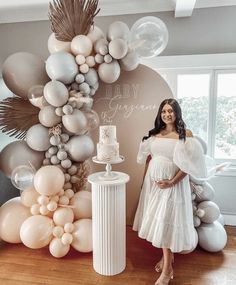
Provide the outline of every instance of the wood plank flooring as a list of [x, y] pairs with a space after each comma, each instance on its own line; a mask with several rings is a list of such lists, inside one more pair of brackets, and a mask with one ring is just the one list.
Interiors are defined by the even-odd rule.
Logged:
[[[159, 274], [154, 271], [154, 265], [161, 255], [161, 250], [155, 248], [148, 242], [137, 237], [137, 233], [132, 231], [131, 227], [127, 227], [127, 265], [125, 271], [118, 275], [109, 277], [100, 275], [93, 270], [92, 263], [92, 254], [83, 254], [73, 250], [64, 258], [58, 259], [52, 257], [47, 248], [35, 250], [30, 249], [21, 244], [16, 245], [0, 242], [0, 285], [70, 285], [74, 284], [81, 285], [153, 285]], [[222, 252], [216, 253], [209, 253], [199, 248], [192, 253], [187, 255], [175, 255], [174, 274], [174, 279], [168, 284], [173, 285], [236, 285], [236, 227], [230, 227], [226, 227], [228, 235], [228, 242], [226, 247]]]

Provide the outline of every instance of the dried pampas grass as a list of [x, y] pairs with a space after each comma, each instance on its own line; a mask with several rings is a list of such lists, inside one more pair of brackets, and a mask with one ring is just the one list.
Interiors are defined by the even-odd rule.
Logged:
[[39, 123], [38, 117], [39, 109], [33, 105], [28, 101], [19, 97], [9, 97], [0, 102], [0, 130], [4, 133], [8, 134], [10, 136], [14, 136], [19, 139], [24, 139], [29, 128], [34, 125]]
[[97, 11], [98, 0], [53, 0], [53, 4], [50, 2], [49, 9], [49, 19], [51, 22], [51, 30], [55, 33], [55, 38], [61, 41], [70, 41], [77, 35], [84, 35], [88, 33], [90, 29], [94, 22], [93, 20], [100, 10], [99, 8]]
[[84, 190], [86, 190], [87, 186], [87, 178], [89, 175], [91, 171], [91, 167], [89, 162], [87, 161], [85, 161], [78, 166], [78, 171], [76, 175], [74, 175], [78, 178], [78, 182], [74, 184], [73, 185], [73, 191], [76, 192]]

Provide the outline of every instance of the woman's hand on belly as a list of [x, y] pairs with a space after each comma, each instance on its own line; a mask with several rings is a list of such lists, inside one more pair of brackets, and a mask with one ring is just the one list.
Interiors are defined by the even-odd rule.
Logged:
[[165, 179], [163, 180], [155, 181], [156, 185], [161, 189], [165, 189], [173, 187], [174, 185], [172, 181], [167, 179]]

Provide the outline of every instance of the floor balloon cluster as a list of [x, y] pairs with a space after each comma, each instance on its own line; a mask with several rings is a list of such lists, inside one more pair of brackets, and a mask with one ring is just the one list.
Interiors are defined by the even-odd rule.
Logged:
[[21, 140], [10, 143], [2, 150], [0, 160], [0, 168], [22, 192], [20, 197], [9, 200], [0, 209], [0, 236], [4, 241], [12, 243], [22, 243], [30, 248], [36, 249], [49, 245], [49, 251], [55, 257], [60, 258], [67, 254], [71, 246], [80, 252], [88, 252], [92, 250], [91, 217], [91, 193], [86, 190], [86, 179], [89, 173], [89, 165], [87, 161], [92, 155], [94, 151], [94, 144], [89, 134], [99, 126], [99, 115], [92, 109], [93, 103], [93, 97], [99, 87], [99, 81], [111, 84], [119, 78], [121, 71], [131, 71], [138, 67], [140, 57], [152, 57], [157, 55], [166, 47], [168, 39], [168, 32], [165, 25], [160, 19], [153, 17], [145, 17], [136, 22], [134, 26], [130, 29], [124, 22], [118, 21], [111, 24], [106, 35], [101, 29], [94, 25], [93, 18], [98, 12], [97, 7], [98, 1], [59, 0], [49, 4], [49, 16], [53, 31], [48, 40], [48, 47], [50, 54], [45, 63], [39, 56], [26, 52], [18, 52], [8, 57], [4, 63], [2, 73], [5, 84], [16, 95], [1, 101], [0, 106], [0, 127], [2, 131]]

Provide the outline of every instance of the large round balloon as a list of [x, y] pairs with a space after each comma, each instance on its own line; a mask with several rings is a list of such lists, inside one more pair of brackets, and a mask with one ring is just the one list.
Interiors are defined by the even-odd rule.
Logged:
[[41, 248], [49, 244], [52, 238], [52, 233], [54, 225], [52, 220], [48, 217], [39, 215], [35, 215], [30, 217], [25, 220], [21, 227], [20, 232], [20, 236], [23, 243], [25, 245], [30, 248], [35, 249]]
[[68, 84], [73, 82], [77, 73], [78, 73], [78, 65], [76, 64], [74, 56], [69, 53], [61, 51], [61, 52], [54, 53], [49, 56], [46, 62], [46, 70], [48, 75], [52, 80], [56, 80], [60, 81], [65, 84]]
[[3, 65], [3, 69], [2, 74], [4, 81], [9, 89], [15, 94], [23, 98], [27, 99], [29, 90], [32, 86], [39, 85], [45, 85], [49, 80], [49, 79], [45, 70], [45, 63], [41, 58], [36, 55], [26, 52], [18, 52], [13, 54], [7, 58]]
[[92, 205], [91, 196], [91, 192], [85, 191], [79, 191], [73, 196], [69, 204], [75, 206], [72, 208], [76, 219], [91, 218], [92, 218]]
[[45, 151], [50, 147], [49, 132], [48, 128], [45, 127], [40, 124], [36, 124], [29, 128], [26, 135], [26, 141], [29, 147], [37, 151]]
[[34, 179], [34, 186], [37, 192], [41, 194], [42, 195], [54, 195], [60, 192], [62, 189], [64, 185], [65, 179], [64, 174], [61, 169], [55, 166], [51, 165], [47, 166], [44, 166], [39, 169], [36, 173]]
[[44, 159], [44, 154], [45, 153], [36, 151], [30, 148], [25, 141], [14, 141], [6, 146], [2, 151], [0, 154], [0, 169], [9, 177], [11, 177], [11, 174], [13, 170], [17, 167], [21, 165], [28, 165], [28, 166], [32, 165], [36, 170], [41, 167], [43, 159]]
[[204, 215], [201, 217], [200, 217], [202, 222], [207, 223], [211, 223], [215, 221], [219, 218], [220, 212], [219, 208], [214, 202], [210, 201], [204, 201], [198, 204], [198, 209], [200, 209], [204, 211]]
[[59, 107], [64, 105], [68, 101], [69, 95], [69, 93], [65, 85], [59, 81], [54, 80], [49, 82], [45, 85], [43, 93], [44, 93], [44, 96], [48, 103], [55, 107]]
[[80, 110], [76, 109], [74, 109], [72, 114], [65, 115], [62, 117], [62, 121], [65, 128], [70, 132], [76, 134], [84, 134], [87, 130], [87, 119], [85, 115]]
[[219, 222], [215, 221], [215, 222], [211, 224], [207, 224], [203, 223], [197, 229], [199, 240], [199, 245], [204, 249], [207, 251], [212, 252], [217, 252], [223, 249], [225, 246], [227, 242], [227, 236], [226, 232], [224, 228]]
[[71, 47], [70, 49], [71, 43], [72, 42], [66, 42], [57, 40], [55, 36], [55, 33], [53, 33], [49, 36], [48, 41], [48, 49], [51, 54], [54, 53], [61, 51], [70, 52], [71, 52]]
[[74, 230], [72, 234], [73, 236], [72, 247], [81, 252], [91, 252], [92, 250], [92, 220], [90, 219], [80, 219], [74, 223]]
[[121, 21], [114, 21], [108, 28], [107, 37], [110, 41], [116, 39], [122, 39], [126, 41], [128, 41], [130, 35], [130, 31], [129, 28], [126, 23], [125, 23]]
[[108, 83], [113, 83], [119, 78], [120, 74], [120, 66], [116, 59], [115, 61], [114, 59], [111, 63], [103, 63], [99, 65], [98, 70], [99, 77], [103, 82]]
[[8, 201], [0, 207], [0, 238], [5, 241], [11, 243], [21, 243], [20, 234], [20, 230], [21, 226], [26, 219], [31, 216], [30, 209], [24, 206], [21, 202], [20, 197], [16, 197]]
[[160, 54], [164, 50], [167, 45], [168, 41], [168, 31], [166, 26], [162, 20], [156, 17], [151, 16], [147, 16], [140, 19], [136, 21], [133, 25], [131, 29], [130, 45], [131, 49], [134, 49], [139, 56], [143, 58], [148, 58], [156, 56]]
[[91, 157], [92, 154], [94, 150], [94, 144], [92, 140], [89, 136], [83, 135], [79, 136], [73, 136], [65, 146], [66, 149], [69, 153], [72, 159], [78, 162], [84, 161], [90, 157]]
[[51, 127], [55, 126], [59, 123], [61, 122], [61, 117], [56, 115], [55, 111], [55, 107], [48, 105], [50, 106], [46, 106], [41, 109], [38, 115], [39, 121], [43, 126], [47, 127]]
[[215, 191], [213, 187], [207, 182], [203, 183], [205, 184], [199, 185], [195, 185], [194, 188], [194, 192], [196, 195], [196, 201], [198, 202], [205, 201], [209, 201], [213, 200], [213, 199], [215, 195]]

